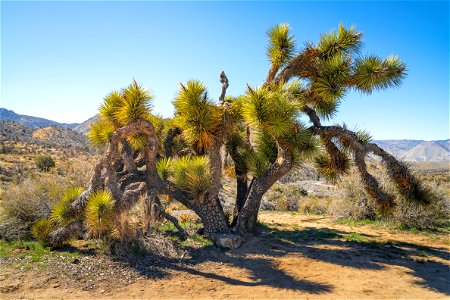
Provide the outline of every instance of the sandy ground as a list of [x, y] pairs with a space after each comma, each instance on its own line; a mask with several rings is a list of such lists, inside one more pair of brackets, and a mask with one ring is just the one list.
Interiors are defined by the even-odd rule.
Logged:
[[128, 267], [136, 269], [140, 276], [130, 284], [109, 284], [108, 278], [89, 290], [75, 284], [68, 284], [60, 278], [33, 271], [24, 272], [0, 267], [0, 271], [9, 272], [9, 276], [0, 277], [0, 299], [32, 298], [91, 298], [127, 299], [131, 298], [174, 299], [188, 298], [193, 299], [229, 298], [234, 299], [316, 299], [450, 299], [450, 269], [448, 237], [420, 234], [390, 232], [384, 229], [374, 229], [370, 226], [359, 226], [335, 225], [328, 218], [294, 215], [287, 213], [262, 213], [260, 219], [266, 226], [260, 235], [246, 242], [238, 249], [226, 251], [215, 248], [204, 250], [186, 261], [176, 261], [154, 269], [154, 274], [129, 263]]

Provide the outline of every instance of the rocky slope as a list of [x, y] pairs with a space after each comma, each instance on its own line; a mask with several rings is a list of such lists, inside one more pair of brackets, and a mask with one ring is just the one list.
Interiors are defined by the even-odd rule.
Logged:
[[0, 121], [0, 144], [8, 141], [17, 142], [21, 142], [65, 148], [73, 148], [90, 149], [91, 147], [86, 136], [70, 129], [53, 126], [35, 129], [12, 121]]
[[77, 126], [73, 128], [73, 130], [84, 135], [88, 134], [87, 133], [90, 129], [90, 124], [98, 120], [99, 119], [99, 115], [95, 115]]

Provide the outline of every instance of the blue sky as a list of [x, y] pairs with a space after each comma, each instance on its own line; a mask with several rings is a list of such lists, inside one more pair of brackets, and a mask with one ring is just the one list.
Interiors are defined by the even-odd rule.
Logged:
[[383, 57], [393, 54], [397, 55], [408, 65], [408, 75], [400, 88], [376, 92], [369, 96], [354, 92], [349, 93], [332, 122], [367, 129], [375, 139], [449, 139], [449, 1], [401, 2], [376, 1], [330, 2], [147, 2], [16, 2], [1, 1], [1, 106], [23, 114], [43, 117], [61, 122], [81, 122], [94, 115], [103, 98], [109, 91], [127, 86], [134, 78], [155, 95], [154, 111], [168, 117], [173, 113], [171, 102], [179, 87], [179, 82], [197, 78], [206, 84], [211, 96], [217, 98], [220, 93], [219, 73], [224, 69], [230, 81], [228, 94], [236, 96], [244, 92], [246, 84], [257, 86], [263, 82], [269, 66], [266, 57], [266, 29], [281, 22], [287, 22], [292, 26], [300, 50], [307, 41], [316, 43], [322, 33], [332, 30], [341, 22], [345, 25], [354, 25], [365, 34], [362, 54], [376, 54]]

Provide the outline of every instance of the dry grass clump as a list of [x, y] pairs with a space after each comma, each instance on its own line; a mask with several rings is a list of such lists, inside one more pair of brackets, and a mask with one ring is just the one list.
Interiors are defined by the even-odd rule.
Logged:
[[148, 236], [139, 239], [136, 244], [139, 248], [142, 251], [158, 255], [160, 256], [176, 258], [185, 256], [186, 252], [180, 249], [175, 242], [159, 232], [155, 231], [155, 232]]
[[293, 186], [277, 183], [269, 190], [263, 198], [261, 205], [261, 209], [265, 210], [288, 211], [296, 211], [299, 209], [300, 203], [306, 199], [307, 191], [303, 189], [296, 186]]
[[81, 163], [80, 166], [81, 170], [79, 170], [77, 165], [73, 165], [70, 170], [64, 170], [64, 174], [59, 174], [53, 173], [27, 178], [18, 183], [9, 185], [7, 189], [0, 192], [0, 238], [8, 240], [18, 238], [30, 233], [31, 225], [39, 219], [48, 218], [55, 205], [60, 202], [61, 197], [73, 186], [80, 186], [80, 183], [88, 181], [88, 172], [83, 173], [84, 167]]
[[298, 212], [305, 214], [311, 214], [320, 215], [327, 214], [329, 210], [331, 203], [333, 199], [326, 197], [309, 196], [307, 197], [303, 197], [300, 202], [298, 209]]
[[435, 230], [450, 226], [450, 200], [448, 196], [448, 185], [441, 185], [437, 183], [427, 184], [430, 189], [434, 194], [433, 201], [427, 206], [421, 206], [410, 202], [402, 198], [399, 199], [399, 204], [391, 217], [393, 221], [398, 222], [401, 227], [407, 228], [428, 229]]
[[422, 175], [422, 184], [430, 190], [433, 194], [431, 203], [427, 205], [422, 205], [412, 202], [397, 192], [392, 182], [385, 176], [377, 172], [380, 182], [384, 188], [395, 197], [396, 206], [391, 211], [384, 211], [372, 200], [363, 187], [356, 174], [346, 177], [339, 185], [340, 197], [332, 203], [329, 210], [330, 214], [339, 219], [361, 220], [366, 219], [384, 221], [391, 223], [403, 228], [413, 228], [427, 230], [434, 230], [446, 227], [450, 225], [450, 208], [449, 191], [447, 181], [441, 177], [439, 181], [433, 180], [428, 180]]

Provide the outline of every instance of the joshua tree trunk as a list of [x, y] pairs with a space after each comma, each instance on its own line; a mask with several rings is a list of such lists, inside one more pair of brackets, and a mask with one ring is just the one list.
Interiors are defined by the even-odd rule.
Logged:
[[235, 207], [233, 211], [233, 218], [232, 222], [230, 226], [232, 227], [236, 225], [238, 218], [239, 213], [242, 209], [244, 206], [248, 192], [249, 188], [248, 183], [248, 177], [247, 173], [243, 174], [239, 174], [241, 175], [236, 174], [236, 186], [237, 184], [236, 190], [237, 194], [236, 195], [236, 200]]
[[263, 195], [267, 192], [271, 186], [289, 172], [293, 165], [293, 152], [281, 143], [277, 141], [278, 149], [278, 155], [274, 164], [260, 177], [253, 180], [248, 192], [245, 203], [240, 211], [239, 211], [237, 224], [234, 229], [234, 230], [238, 232], [244, 237], [247, 235], [254, 233], [256, 223], [259, 209]]
[[214, 235], [221, 233], [229, 233], [231, 232], [229, 228], [224, 214], [223, 209], [218, 198], [209, 198], [205, 203], [198, 205], [192, 206], [191, 208], [201, 219], [204, 226], [203, 234], [208, 238], [214, 239]]

